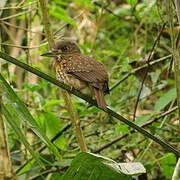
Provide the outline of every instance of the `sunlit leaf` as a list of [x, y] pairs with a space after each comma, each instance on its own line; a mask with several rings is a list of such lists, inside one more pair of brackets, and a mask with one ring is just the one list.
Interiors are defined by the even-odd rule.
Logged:
[[160, 161], [163, 172], [163, 173], [168, 179], [172, 177], [175, 165], [176, 165], [176, 159], [175, 155], [171, 153], [168, 153], [166, 154], [162, 157]]

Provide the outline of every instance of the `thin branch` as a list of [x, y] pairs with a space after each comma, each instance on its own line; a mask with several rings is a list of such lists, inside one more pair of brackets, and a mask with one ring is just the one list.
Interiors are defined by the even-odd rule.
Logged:
[[48, 44], [47, 42], [44, 43], [37, 46], [30, 46], [32, 47], [27, 46], [23, 46], [15, 44], [14, 44], [0, 43], [0, 45], [8, 46], [13, 47], [21, 48], [26, 49], [35, 49], [39, 48]]
[[134, 121], [136, 117], [136, 113], [138, 105], [138, 104], [140, 97], [143, 87], [145, 81], [148, 74], [150, 65], [149, 63], [151, 58], [156, 45], [158, 42], [160, 38], [164, 28], [165, 28], [166, 23], [164, 23], [161, 29], [161, 30], [158, 35], [153, 45], [147, 60], [146, 62], [148, 66], [147, 65], [147, 69], [144, 76], [139, 90], [135, 106], [133, 117], [133, 121]]
[[[61, 82], [42, 72], [32, 67], [27, 65], [28, 64], [23, 63], [12, 57], [7, 54], [0, 52], [0, 58], [2, 58], [5, 60], [17, 65], [18, 66], [30, 72], [35, 74], [40, 77], [55, 85], [84, 100], [102, 110], [97, 104], [95, 100], [94, 100], [90, 97], [85, 95], [81, 92], [75, 89], [73, 89], [67, 85]], [[145, 136], [151, 139], [160, 145], [165, 149], [168, 151], [173, 152], [176, 156], [180, 157], [180, 153], [178, 150], [168, 143], [154, 136], [150, 133], [139, 126], [128, 120], [119, 114], [115, 112], [109, 108], [107, 108], [107, 113], [112, 116], [116, 118], [117, 120], [122, 122], [136, 130]]]

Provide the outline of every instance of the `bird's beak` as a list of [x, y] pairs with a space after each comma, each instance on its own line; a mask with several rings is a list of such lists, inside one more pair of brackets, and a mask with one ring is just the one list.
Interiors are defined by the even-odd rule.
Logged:
[[58, 51], [54, 50], [53, 51], [49, 51], [42, 54], [41, 55], [41, 56], [52, 57], [56, 57], [58, 55]]

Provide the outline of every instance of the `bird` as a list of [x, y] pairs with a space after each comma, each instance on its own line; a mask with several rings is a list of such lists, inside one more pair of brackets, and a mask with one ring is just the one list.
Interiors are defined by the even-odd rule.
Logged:
[[74, 88], [91, 97], [95, 96], [97, 103], [97, 105], [105, 111], [107, 111], [107, 107], [104, 96], [107, 92], [109, 95], [108, 77], [108, 73], [106, 70], [104, 65], [98, 61], [91, 57], [87, 56], [84, 55], [75, 41], [70, 39], [62, 39], [57, 42], [52, 50], [42, 54], [42, 56], [53, 57], [56, 59], [55, 62], [56, 76], [57, 80], [58, 80], [67, 84], [72, 88]]

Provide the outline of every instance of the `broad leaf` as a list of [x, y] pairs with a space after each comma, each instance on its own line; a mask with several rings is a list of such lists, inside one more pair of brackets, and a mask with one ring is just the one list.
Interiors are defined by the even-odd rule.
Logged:
[[163, 172], [163, 174], [167, 177], [165, 178], [170, 179], [172, 177], [175, 165], [176, 165], [176, 159], [175, 155], [171, 153], [168, 153], [166, 154], [162, 157], [160, 161]]
[[119, 164], [112, 160], [108, 158], [89, 153], [81, 152], [76, 156], [71, 165], [67, 171], [64, 175], [62, 179], [64, 180], [68, 179], [81, 180], [87, 179], [92, 180], [97, 180], [101, 179], [106, 180], [115, 180], [119, 179], [128, 180], [132, 179], [132, 175], [138, 175], [144, 173], [145, 173], [145, 169], [142, 164], [138, 163], [121, 163]]

